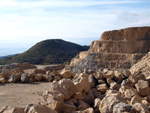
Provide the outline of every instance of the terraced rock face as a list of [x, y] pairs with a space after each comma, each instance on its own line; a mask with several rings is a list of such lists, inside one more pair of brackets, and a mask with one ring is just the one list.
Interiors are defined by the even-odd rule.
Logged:
[[150, 27], [135, 27], [133, 28], [129, 28], [118, 30], [104, 32], [101, 37], [100, 40], [96, 41], [93, 41], [88, 51], [82, 52], [74, 58], [72, 59], [71, 64], [71, 69], [73, 72], [82, 71], [85, 69], [96, 70], [101, 68], [120, 69], [128, 69], [133, 65], [146, 54], [150, 51]]

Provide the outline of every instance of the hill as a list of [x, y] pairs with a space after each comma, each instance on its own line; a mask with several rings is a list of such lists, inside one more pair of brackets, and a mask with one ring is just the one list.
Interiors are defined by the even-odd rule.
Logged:
[[20, 63], [27, 62], [33, 64], [60, 64], [66, 62], [70, 62], [72, 58], [76, 56], [80, 51], [85, 51], [89, 49], [89, 46], [83, 46], [73, 43], [69, 42], [59, 39], [52, 39], [48, 40], [45, 40], [40, 42], [36, 44], [28, 50], [25, 52], [21, 54], [13, 56], [10, 56], [1, 60], [0, 59], [0, 63], [1, 65], [13, 63]]

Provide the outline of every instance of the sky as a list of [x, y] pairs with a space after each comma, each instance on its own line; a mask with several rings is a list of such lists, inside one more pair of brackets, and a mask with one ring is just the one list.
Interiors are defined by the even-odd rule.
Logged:
[[101, 34], [105, 31], [120, 29], [128, 27], [145, 26], [150, 26], [150, 0], [0, 0], [0, 56], [9, 55], [24, 52], [38, 42], [43, 40], [50, 39], [65, 39], [63, 40], [74, 42], [81, 45], [90, 45], [92, 41], [100, 39]]

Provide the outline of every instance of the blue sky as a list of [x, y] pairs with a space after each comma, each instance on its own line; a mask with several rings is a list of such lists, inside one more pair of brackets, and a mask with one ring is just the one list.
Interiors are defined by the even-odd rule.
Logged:
[[105, 31], [119, 29], [128, 27], [143, 26], [150, 26], [150, 0], [0, 0], [0, 56], [23, 52], [41, 40], [58, 38], [77, 43], [83, 45], [90, 45], [93, 40], [99, 40], [101, 34]]

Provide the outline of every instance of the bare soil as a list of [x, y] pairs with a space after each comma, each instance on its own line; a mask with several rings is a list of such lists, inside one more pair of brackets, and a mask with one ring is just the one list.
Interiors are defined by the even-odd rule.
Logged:
[[50, 89], [51, 85], [51, 83], [32, 83], [24, 84], [20, 83], [16, 83], [14, 84], [0, 84], [0, 107], [7, 106], [17, 107], [17, 106], [21, 107], [22, 106], [24, 107], [29, 104], [38, 104], [38, 103], [43, 101], [42, 96], [43, 92]]

